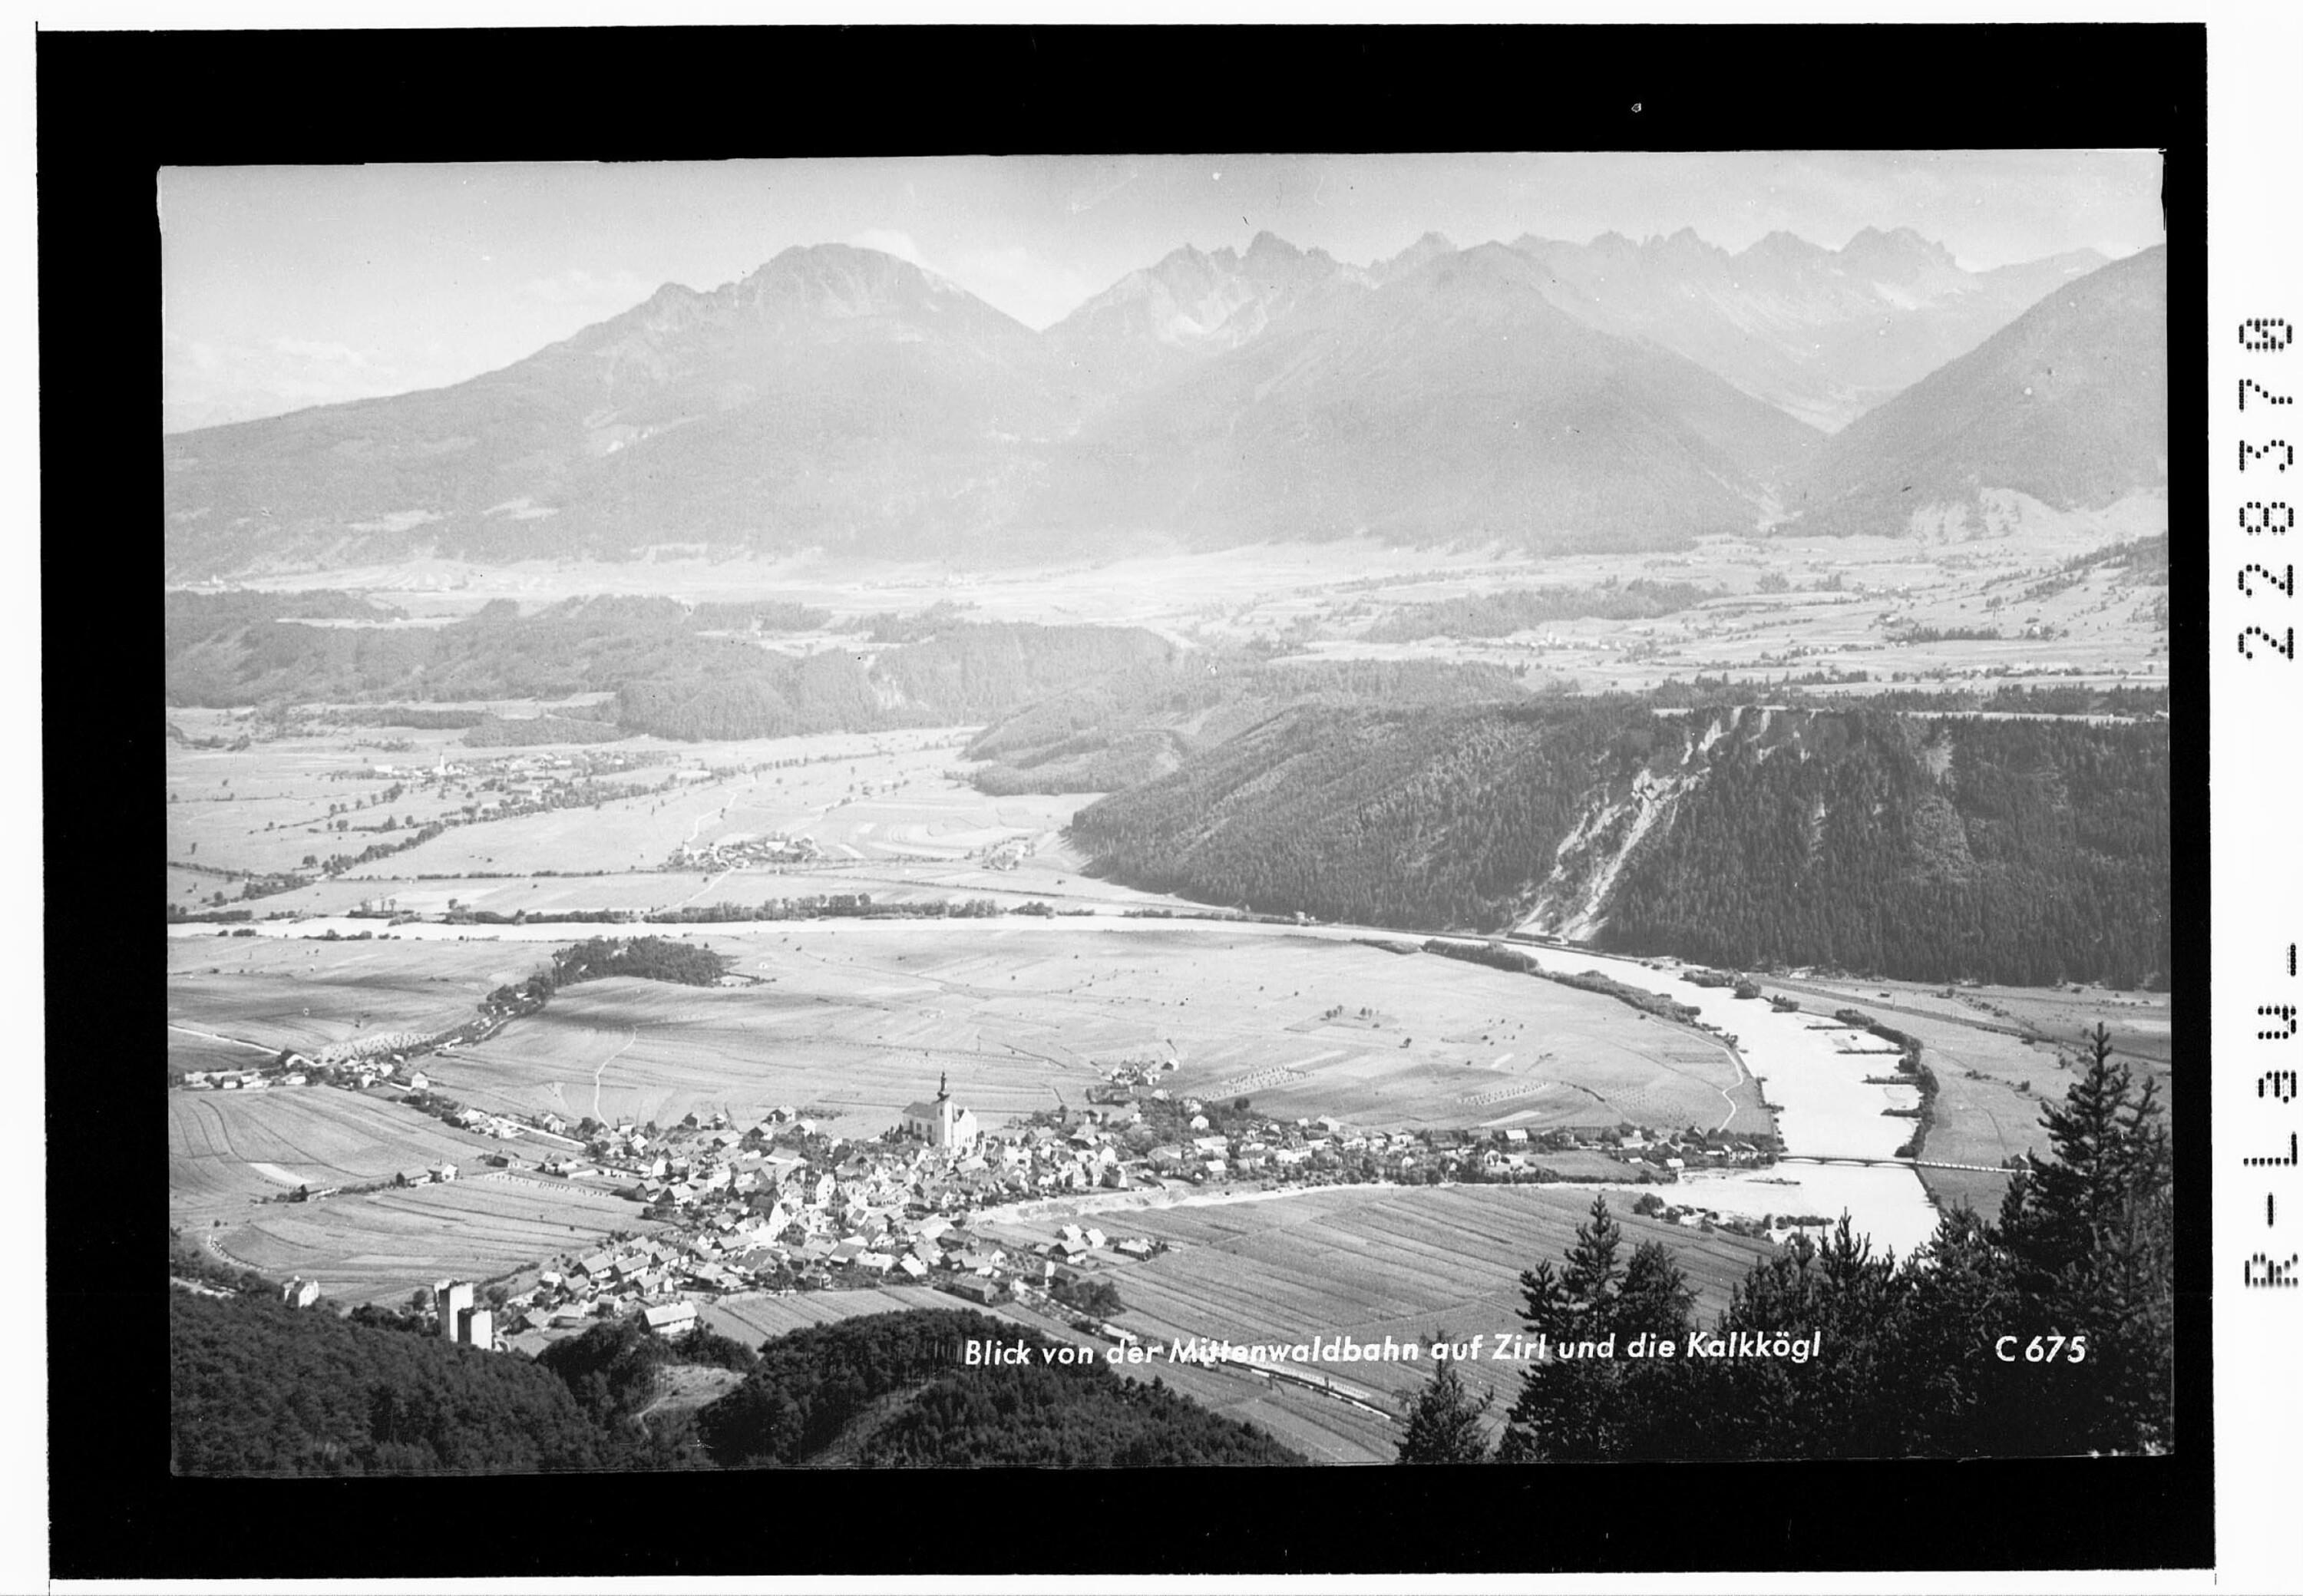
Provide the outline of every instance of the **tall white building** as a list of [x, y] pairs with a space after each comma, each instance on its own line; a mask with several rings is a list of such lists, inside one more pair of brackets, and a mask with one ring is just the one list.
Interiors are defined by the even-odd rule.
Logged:
[[949, 1093], [948, 1075], [940, 1077], [939, 1093], [933, 1100], [908, 1104], [903, 1111], [902, 1128], [908, 1134], [918, 1136], [933, 1147], [965, 1151], [974, 1146], [981, 1135], [974, 1111], [958, 1106]]
[[474, 1288], [471, 1281], [443, 1280], [434, 1285], [435, 1301], [442, 1338], [452, 1342], [461, 1339], [462, 1317], [471, 1310], [474, 1301]]

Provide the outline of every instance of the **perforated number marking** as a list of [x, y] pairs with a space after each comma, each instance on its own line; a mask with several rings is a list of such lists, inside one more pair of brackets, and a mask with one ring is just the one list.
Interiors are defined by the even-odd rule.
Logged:
[[2247, 1167], [2293, 1167], [2299, 1164], [2299, 1138], [2296, 1133], [2290, 1132], [2289, 1148], [2284, 1155], [2274, 1155], [2248, 1157], [2243, 1161]]
[[2247, 391], [2252, 386], [2262, 400], [2273, 405], [2285, 405], [2293, 403], [2292, 397], [2273, 394], [2252, 378], [2243, 378], [2240, 380], [2239, 397], [2239, 408], [2244, 411], [2247, 401]]
[[2243, 1268], [2242, 1282], [2245, 1287], [2293, 1287], [2297, 1285], [2298, 1255], [2291, 1254], [2282, 1262], [2275, 1262], [2265, 1253], [2259, 1252], [2248, 1259]]
[[2294, 657], [2294, 636], [2292, 628], [2288, 629], [2283, 641], [2259, 627], [2250, 626], [2243, 629], [2239, 638], [2239, 648], [2242, 655], [2250, 659], [2257, 657], [2249, 645], [2249, 636], [2259, 638], [2275, 652], [2290, 660]]
[[2240, 591], [2250, 596], [2255, 595], [2248, 583], [2249, 572], [2258, 572], [2274, 587], [2291, 597], [2295, 592], [2293, 566], [2287, 566], [2283, 578], [2263, 564], [2250, 562], [2239, 572], [2238, 579]]
[[2275, 350], [2286, 349], [2293, 341], [2292, 328], [2284, 318], [2259, 317], [2245, 320], [2240, 325], [2240, 341], [2242, 347], [2253, 350]]
[[2298, 1033], [2297, 1010], [2294, 1005], [2259, 1006], [2257, 1011], [2259, 1017], [2273, 1018], [2283, 1022], [2283, 1028], [2260, 1030], [2257, 1034], [2258, 1040], [2285, 1040], [2294, 1037]]
[[2247, 468], [2250, 455], [2258, 460], [2273, 459], [2276, 469], [2283, 473], [2293, 462], [2295, 458], [2294, 447], [2283, 440], [2274, 439], [2262, 444], [2252, 444], [2243, 440], [2240, 442], [2239, 469], [2243, 472]]
[[[2270, 534], [2283, 535], [2295, 526], [2295, 511], [2284, 502], [2248, 502], [2240, 508], [2239, 518], [2241, 529], [2250, 535]], [[2260, 519], [2251, 521], [2250, 515]]]

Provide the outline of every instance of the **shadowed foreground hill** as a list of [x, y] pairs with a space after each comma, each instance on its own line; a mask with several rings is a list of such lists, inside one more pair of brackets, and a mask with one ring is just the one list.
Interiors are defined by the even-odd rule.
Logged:
[[[702, 1411], [699, 1428], [715, 1458], [730, 1467], [839, 1464], [869, 1467], [1032, 1466], [1076, 1467], [1302, 1464], [1307, 1460], [1249, 1424], [1222, 1418], [1164, 1387], [1117, 1375], [1101, 1363], [1050, 1365], [1042, 1355], [1062, 1345], [1010, 1322], [965, 1310], [925, 1310], [866, 1316], [806, 1329], [763, 1343], [760, 1364], [741, 1388]], [[970, 1340], [1025, 1346], [1032, 1362], [1006, 1367], [966, 1367], [961, 1351]]]
[[294, 1310], [258, 1299], [224, 1300], [172, 1291], [169, 1299], [172, 1472], [188, 1474], [264, 1475], [551, 1472], [641, 1465], [592, 1424], [561, 1380], [524, 1358], [451, 1345], [433, 1337], [354, 1323], [325, 1311]]
[[[710, 1468], [715, 1460], [734, 1466], [1122, 1466], [1307, 1462], [1254, 1427], [1220, 1417], [1160, 1384], [1120, 1378], [1101, 1364], [1048, 1364], [1042, 1352], [1060, 1345], [1008, 1322], [956, 1309], [879, 1314], [806, 1330], [763, 1344], [761, 1352], [704, 1332], [666, 1342], [629, 1319], [553, 1345], [539, 1360], [445, 1343], [411, 1317], [364, 1309], [362, 1322], [270, 1301], [267, 1283], [249, 1276], [235, 1298], [170, 1292], [171, 1471], [206, 1475], [464, 1474]], [[641, 1419], [666, 1364], [696, 1363], [749, 1372], [744, 1385], [702, 1411]], [[1031, 1364], [966, 1368], [959, 1349], [969, 1339], [1025, 1345]]]
[[1818, 965], [1931, 981], [1965, 976], [2023, 984], [2095, 977], [2133, 985], [2169, 968], [2169, 740], [2165, 725], [1941, 718], [1877, 712], [1717, 708], [1669, 716], [1617, 700], [1393, 712], [1316, 706], [1294, 710], [1185, 761], [1171, 773], [1083, 809], [1068, 834], [1109, 877], [1211, 901], [1367, 923], [1493, 929], [1516, 924], [1626, 953], [1665, 953], [1733, 966]]

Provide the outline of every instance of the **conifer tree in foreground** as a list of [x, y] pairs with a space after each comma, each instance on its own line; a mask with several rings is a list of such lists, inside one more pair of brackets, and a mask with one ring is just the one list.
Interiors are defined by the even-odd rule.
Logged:
[[1995, 1237], [2011, 1259], [2019, 1292], [2050, 1311], [2055, 1330], [2086, 1330], [2089, 1336], [2089, 1398], [2056, 1416], [2070, 1450], [2164, 1450], [2172, 1444], [2172, 1154], [2155, 1080], [2137, 1086], [2127, 1066], [2113, 1060], [2108, 1029], [2100, 1024], [2088, 1039], [2090, 1060], [2062, 1105], [2046, 1105], [2041, 1117], [2052, 1150], [2048, 1159], [2031, 1153], [2006, 1192]]
[[[1666, 1248], [1646, 1242], [1620, 1267], [1621, 1234], [1600, 1197], [1560, 1264], [1545, 1262], [1522, 1275], [1528, 1330], [1550, 1338], [1554, 1356], [1528, 1367], [1496, 1455], [1501, 1462], [1610, 1458], [2074, 1455], [2165, 1451], [2172, 1446], [2172, 1181], [2170, 1146], [2155, 1083], [2137, 1084], [2100, 1025], [2090, 1037], [2088, 1065], [2063, 1102], [2043, 1108], [2047, 1153], [2031, 1155], [2011, 1183], [1995, 1225], [1962, 1206], [1944, 1215], [1933, 1239], [1911, 1258], [1877, 1254], [1845, 1219], [1819, 1245], [1798, 1236], [1750, 1271], [1714, 1326], [1719, 1332], [1822, 1337], [1820, 1350], [1804, 1364], [1774, 1357], [1626, 1359], [1624, 1338], [1641, 1330], [1686, 1340], [1692, 1298]], [[1614, 1335], [1615, 1356], [1558, 1357], [1563, 1345], [1605, 1342]]]
[[[1406, 1431], [1398, 1445], [1396, 1461], [1403, 1464], [1475, 1463], [1486, 1461], [1489, 1448], [1482, 1421], [1494, 1398], [1492, 1392], [1473, 1402], [1454, 1362], [1438, 1360], [1431, 1379], [1416, 1398], [1409, 1412]], [[1431, 1345], [1436, 1347], [1446, 1345], [1446, 1332], [1436, 1331]]]

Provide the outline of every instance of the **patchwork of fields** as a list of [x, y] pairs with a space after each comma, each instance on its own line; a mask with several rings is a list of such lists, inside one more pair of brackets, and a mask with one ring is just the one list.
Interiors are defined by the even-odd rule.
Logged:
[[267, 1208], [253, 1220], [212, 1232], [227, 1257], [278, 1279], [299, 1274], [322, 1280], [330, 1297], [342, 1304], [403, 1300], [418, 1287], [450, 1276], [482, 1281], [537, 1260], [583, 1254], [613, 1232], [653, 1231], [634, 1203], [594, 1191], [531, 1178], [483, 1178]]
[[172, 1212], [203, 1223], [212, 1217], [244, 1218], [249, 1201], [279, 1195], [299, 1185], [339, 1186], [387, 1179], [400, 1170], [451, 1161], [467, 1170], [483, 1154], [502, 1145], [377, 1096], [327, 1088], [277, 1088], [261, 1093], [169, 1093], [169, 1186]]
[[[308, 1051], [365, 1035], [403, 1030], [440, 1033], [475, 1018], [481, 1000], [496, 986], [519, 980], [548, 963], [549, 948], [510, 942], [416, 941], [327, 942], [228, 937], [172, 939], [167, 945], [166, 1017], [172, 1046], [198, 1043], [198, 1032], [240, 1039], [274, 1051], [290, 1048]], [[255, 1051], [228, 1060], [244, 1066], [262, 1060]]]
[[[1520, 1330], [1519, 1272], [1546, 1259], [1556, 1262], [1588, 1217], [1593, 1194], [1571, 1187], [1484, 1186], [1418, 1188], [1354, 1186], [1231, 1203], [1194, 1202], [1109, 1216], [1113, 1234], [1142, 1234], [1167, 1240], [1169, 1251], [1142, 1262], [1118, 1260], [1095, 1277], [1111, 1281], [1127, 1307], [1116, 1322], [1149, 1336], [1291, 1342], [1340, 1334], [1357, 1341], [1420, 1341], [1443, 1329], [1453, 1342]], [[1629, 1212], [1629, 1198], [1610, 1193], [1610, 1209], [1624, 1233], [1623, 1258], [1641, 1240], [1668, 1245], [1697, 1292], [1699, 1317], [1716, 1315], [1750, 1267], [1772, 1253], [1767, 1245], [1724, 1232], [1703, 1232], [1644, 1220]], [[1430, 1377], [1429, 1363], [1306, 1365], [1394, 1395], [1411, 1391]], [[1482, 1358], [1462, 1365], [1467, 1383], [1497, 1390], [1507, 1403], [1520, 1366]], [[1034, 1246], [1053, 1238], [1056, 1220], [983, 1225], [983, 1232], [1009, 1245]]]
[[[1597, 1123], [1719, 1124], [1740, 1075], [1724, 1048], [1604, 998], [1438, 958], [1403, 959], [1331, 937], [1012, 920], [819, 923], [713, 941], [756, 985], [705, 990], [611, 979], [564, 992], [546, 1011], [435, 1063], [433, 1077], [453, 1098], [487, 1109], [664, 1121], [719, 1106], [738, 1118], [784, 1103], [815, 1105], [847, 1136], [876, 1134], [942, 1072], [987, 1126], [1065, 1101], [1076, 1107], [1109, 1067], [1126, 1059], [1177, 1058], [1163, 1084], [1174, 1094], [1252, 1097], [1261, 1110], [1284, 1119], [1333, 1114], [1366, 1127]], [[1382, 1025], [1322, 1020], [1373, 1006]]]

